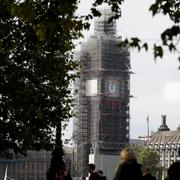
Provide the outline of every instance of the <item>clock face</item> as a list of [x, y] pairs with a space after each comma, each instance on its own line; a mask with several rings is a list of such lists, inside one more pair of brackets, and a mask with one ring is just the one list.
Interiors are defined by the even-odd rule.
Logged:
[[119, 95], [119, 81], [115, 80], [107, 80], [106, 83], [106, 91], [108, 95], [109, 96], [118, 97]]
[[113, 94], [118, 90], [117, 84], [111, 82], [110, 84], [109, 82], [108, 88], [110, 93]]

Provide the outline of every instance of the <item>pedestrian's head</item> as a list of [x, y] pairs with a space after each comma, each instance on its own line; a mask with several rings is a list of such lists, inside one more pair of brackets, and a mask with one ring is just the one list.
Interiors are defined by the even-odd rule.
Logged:
[[180, 168], [179, 169], [180, 165], [180, 162], [178, 161], [177, 161], [172, 164], [170, 166], [168, 170], [168, 179], [171, 180], [180, 180], [180, 170], [179, 172]]
[[88, 164], [88, 171], [90, 174], [94, 172], [93, 171], [95, 170], [95, 164]]
[[146, 174], [150, 172], [150, 169], [147, 167], [145, 167], [144, 170], [144, 174]]
[[120, 160], [122, 161], [133, 160], [137, 161], [137, 159], [135, 155], [135, 154], [131, 148], [123, 148], [120, 153]]
[[99, 170], [97, 171], [98, 175], [102, 176], [103, 175], [103, 171], [101, 170]]

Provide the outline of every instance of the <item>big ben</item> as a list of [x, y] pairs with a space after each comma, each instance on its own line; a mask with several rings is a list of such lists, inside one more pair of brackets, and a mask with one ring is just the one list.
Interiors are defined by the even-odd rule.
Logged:
[[88, 41], [82, 45], [80, 55], [82, 62], [82, 68], [80, 73], [79, 86], [79, 99], [76, 132], [77, 136], [76, 140], [77, 146], [78, 171], [79, 175], [86, 176], [87, 172], [88, 154], [95, 152], [101, 154], [107, 154], [111, 155], [115, 154], [119, 154], [120, 149], [129, 142], [129, 88], [130, 74], [129, 70], [130, 64], [130, 55], [127, 48], [120, 48], [116, 45], [121, 42], [121, 38], [116, 36], [116, 22], [114, 21], [109, 22], [109, 18], [113, 15], [110, 12], [105, 10], [100, 18], [95, 21], [94, 26], [94, 35], [90, 37]]

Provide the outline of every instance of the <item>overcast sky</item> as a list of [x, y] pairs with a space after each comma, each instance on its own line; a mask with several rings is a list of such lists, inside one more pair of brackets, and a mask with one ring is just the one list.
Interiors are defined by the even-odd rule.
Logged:
[[[131, 98], [130, 109], [130, 114], [131, 118], [130, 123], [130, 138], [136, 138], [147, 135], [147, 123], [146, 119], [149, 114], [150, 127], [150, 131], [156, 131], [161, 123], [161, 115], [167, 115], [167, 124], [171, 130], [175, 130], [180, 124], [180, 70], [176, 69], [178, 68], [177, 54], [171, 54], [166, 51], [163, 59], [154, 60], [151, 48], [148, 53], [143, 51], [139, 53], [135, 50], [131, 50], [131, 65], [132, 71], [136, 73], [136, 74], [131, 75], [131, 85], [130, 94], [136, 98]], [[126, 0], [122, 8], [122, 17], [118, 20], [117, 25], [117, 35], [125, 38], [130, 37], [137, 36], [150, 43], [158, 42], [160, 39], [160, 34], [165, 28], [170, 27], [171, 23], [168, 17], [161, 16], [153, 17], [150, 12], [148, 12], [150, 5], [153, 1], [151, 0], [140, 0], [136, 1], [130, 0]], [[79, 9], [78, 13], [83, 14], [87, 13], [90, 7], [92, 0], [83, 0], [79, 6]], [[91, 29], [91, 30], [84, 33], [86, 40], [93, 32], [93, 23]], [[70, 136], [71, 125], [68, 129], [67, 137]]]
[[[178, 67], [177, 54], [172, 55], [166, 51], [166, 54], [163, 59], [158, 59], [155, 63], [153, 56], [152, 49], [148, 52], [143, 52], [139, 53], [136, 51], [131, 51], [131, 63], [132, 69], [136, 74], [131, 76], [131, 88], [130, 93], [138, 98], [132, 98], [131, 101], [130, 112], [131, 116], [130, 133], [131, 138], [136, 138], [139, 136], [147, 135], [147, 123], [146, 119], [149, 114], [150, 130], [156, 131], [161, 123], [161, 115], [163, 114], [167, 115], [167, 124], [171, 130], [175, 130], [180, 123], [180, 70], [177, 70]], [[140, 0], [136, 1], [129, 0], [125, 0], [126, 4], [124, 6], [122, 14], [122, 18], [118, 22], [118, 34], [124, 36], [138, 36], [150, 43], [158, 42], [160, 34], [165, 28], [170, 27], [171, 23], [167, 17], [161, 16], [155, 17], [153, 18], [151, 14], [148, 10], [150, 5], [153, 1], [149, 0]]]

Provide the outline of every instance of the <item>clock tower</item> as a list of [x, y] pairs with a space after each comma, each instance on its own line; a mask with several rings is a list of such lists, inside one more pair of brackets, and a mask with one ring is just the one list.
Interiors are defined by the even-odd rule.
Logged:
[[121, 38], [116, 36], [116, 21], [108, 22], [113, 13], [105, 10], [100, 18], [95, 21], [94, 34], [87, 42], [82, 45], [81, 50], [80, 57], [83, 63], [80, 76], [79, 85], [79, 98], [78, 111], [75, 135], [77, 134], [76, 140], [77, 146], [78, 171], [80, 175], [86, 176], [87, 170], [86, 168], [88, 163], [88, 154], [95, 152], [99, 154], [119, 154], [120, 149], [124, 146], [128, 144], [129, 140], [129, 83], [130, 75], [129, 71], [130, 63], [130, 55], [127, 48], [120, 48], [116, 46], [121, 40]]

